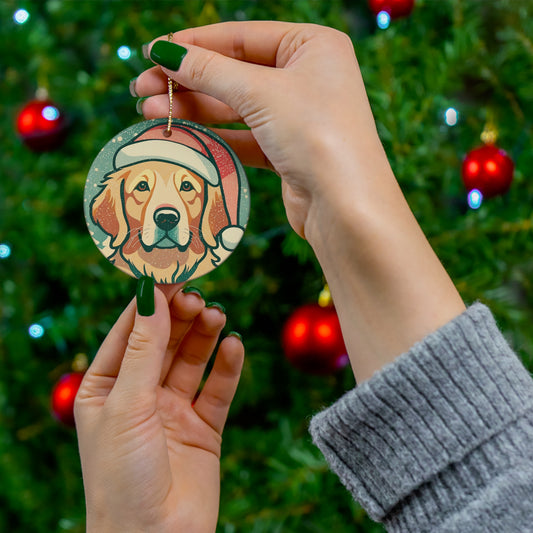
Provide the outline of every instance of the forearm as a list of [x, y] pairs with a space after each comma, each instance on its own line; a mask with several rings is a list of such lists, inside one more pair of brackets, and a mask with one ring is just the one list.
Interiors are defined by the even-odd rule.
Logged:
[[463, 311], [465, 307], [450, 278], [426, 239], [408, 206], [392, 172], [381, 146], [370, 144], [366, 159], [355, 167], [339, 158], [335, 161], [324, 161], [329, 177], [334, 168], [335, 180], [341, 187], [327, 187], [312, 201], [306, 225], [306, 236], [315, 251], [331, 290], [355, 376], [358, 382], [368, 379], [373, 373]]
[[527, 530], [533, 510], [533, 502], [530, 497], [533, 480], [533, 457], [530, 444], [533, 434], [533, 384], [529, 374], [507, 344], [486, 307], [478, 303], [418, 344], [368, 381], [348, 393], [331, 407], [313, 418], [311, 429], [315, 442], [322, 450], [331, 466], [354, 496], [374, 519], [385, 523], [389, 531], [479, 532], [496, 531], [515, 532]]

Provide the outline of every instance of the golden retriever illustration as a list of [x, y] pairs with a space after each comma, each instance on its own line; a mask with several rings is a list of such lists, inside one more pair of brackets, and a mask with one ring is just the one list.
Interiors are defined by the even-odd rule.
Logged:
[[227, 257], [238, 243], [243, 233], [243, 228], [231, 224], [219, 178], [211, 171], [201, 174], [174, 162], [155, 160], [134, 162], [107, 175], [98, 194], [93, 198], [90, 210], [91, 218], [110, 238], [109, 246], [112, 251], [108, 259], [121, 270], [136, 276], [151, 276], [159, 283], [175, 283], [199, 276], [210, 271]]

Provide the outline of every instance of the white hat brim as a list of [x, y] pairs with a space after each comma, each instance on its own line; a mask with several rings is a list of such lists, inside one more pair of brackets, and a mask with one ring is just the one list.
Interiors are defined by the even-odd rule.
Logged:
[[185, 145], [176, 142], [156, 139], [149, 139], [131, 143], [121, 148], [115, 155], [115, 168], [118, 169], [140, 162], [154, 160], [165, 161], [177, 164], [197, 174], [213, 186], [218, 186], [220, 178], [216, 167], [211, 160], [199, 152]]

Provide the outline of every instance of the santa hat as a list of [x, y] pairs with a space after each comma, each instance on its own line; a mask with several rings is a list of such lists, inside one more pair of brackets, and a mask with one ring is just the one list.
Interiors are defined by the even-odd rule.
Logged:
[[184, 128], [173, 128], [171, 136], [166, 138], [163, 134], [167, 128], [156, 127], [148, 130], [120, 149], [116, 152], [114, 162], [116, 170], [144, 161], [152, 160], [164, 161], [177, 164], [195, 173], [214, 186], [220, 184], [220, 176], [218, 170], [205, 146], [196, 135]]

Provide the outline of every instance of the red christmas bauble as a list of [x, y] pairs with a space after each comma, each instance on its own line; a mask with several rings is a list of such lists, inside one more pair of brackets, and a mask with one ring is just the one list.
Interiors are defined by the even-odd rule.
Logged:
[[16, 124], [17, 132], [25, 144], [31, 149], [38, 152], [52, 150], [59, 147], [64, 140], [66, 135], [66, 124], [65, 117], [56, 105], [49, 100], [33, 100], [28, 103], [20, 112], [17, 117]]
[[292, 313], [285, 324], [282, 334], [282, 344], [287, 359], [297, 368], [307, 373], [323, 375], [332, 373], [344, 367], [349, 362], [337, 314], [333, 306], [322, 307], [317, 304], [309, 304], [301, 307]]
[[415, 0], [369, 0], [369, 6], [376, 17], [379, 13], [384, 11], [388, 13], [392, 19], [398, 18], [410, 15], [414, 6]]
[[514, 164], [512, 160], [505, 151], [492, 144], [487, 144], [470, 151], [466, 156], [462, 165], [462, 177], [464, 185], [468, 191], [475, 189], [479, 190], [485, 198], [503, 194], [509, 189], [513, 178]]
[[52, 411], [55, 417], [66, 425], [74, 426], [74, 401], [84, 375], [84, 373], [78, 372], [73, 372], [62, 376], [53, 388], [51, 397]]

